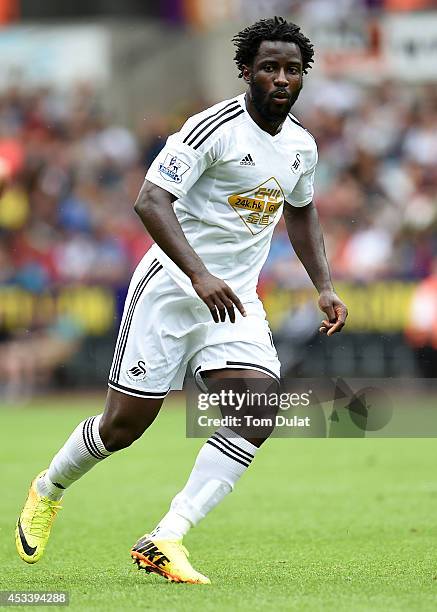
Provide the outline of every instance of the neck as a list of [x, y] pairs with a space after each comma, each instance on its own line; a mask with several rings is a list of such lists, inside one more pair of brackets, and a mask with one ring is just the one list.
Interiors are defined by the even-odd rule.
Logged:
[[279, 119], [276, 121], [269, 121], [261, 115], [255, 107], [249, 91], [247, 91], [245, 97], [245, 102], [248, 113], [255, 123], [264, 131], [268, 133], [273, 136], [280, 132], [285, 119]]

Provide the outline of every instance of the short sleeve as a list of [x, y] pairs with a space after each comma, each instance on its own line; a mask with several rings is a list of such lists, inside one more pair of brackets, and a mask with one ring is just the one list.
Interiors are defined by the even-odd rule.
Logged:
[[314, 144], [314, 148], [312, 158], [312, 162], [310, 166], [300, 177], [290, 195], [286, 199], [289, 204], [296, 207], [302, 207], [308, 205], [313, 200], [314, 192], [314, 183], [316, 167], [318, 159], [317, 148]]
[[146, 175], [146, 179], [151, 182], [168, 191], [178, 198], [183, 197], [196, 182], [209, 166], [213, 163], [214, 159], [213, 152], [209, 149], [200, 152], [184, 142], [184, 137], [187, 130], [187, 123], [181, 131], [172, 135], [168, 138], [165, 146], [153, 161]]

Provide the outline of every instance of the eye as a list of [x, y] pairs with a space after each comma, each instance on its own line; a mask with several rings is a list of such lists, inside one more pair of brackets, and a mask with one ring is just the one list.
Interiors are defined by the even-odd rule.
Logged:
[[295, 75], [299, 75], [300, 73], [299, 69], [297, 67], [293, 66], [291, 66], [288, 70], [289, 73]]
[[272, 72], [273, 70], [273, 66], [270, 64], [265, 64], [263, 67], [264, 71], [268, 72]]

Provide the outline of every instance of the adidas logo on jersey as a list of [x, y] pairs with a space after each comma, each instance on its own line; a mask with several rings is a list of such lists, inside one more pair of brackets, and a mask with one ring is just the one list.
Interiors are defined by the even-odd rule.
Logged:
[[245, 166], [255, 166], [255, 162], [254, 162], [250, 153], [245, 156], [245, 157], [241, 159], [240, 164], [240, 165]]

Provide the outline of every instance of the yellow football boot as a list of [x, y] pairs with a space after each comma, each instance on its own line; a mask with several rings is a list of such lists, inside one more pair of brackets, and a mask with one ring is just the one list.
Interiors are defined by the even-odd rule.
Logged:
[[177, 541], [167, 540], [157, 540], [151, 539], [151, 535], [147, 534], [140, 538], [131, 550], [131, 556], [139, 569], [144, 569], [148, 573], [155, 573], [165, 578], [171, 582], [175, 582], [195, 584], [210, 584], [209, 578], [199, 573], [192, 567], [187, 558], [189, 554], [187, 550], [182, 544], [182, 540]]
[[40, 560], [44, 552], [49, 537], [52, 524], [61, 506], [58, 501], [54, 501], [39, 495], [36, 488], [36, 483], [39, 478], [45, 474], [47, 470], [44, 470], [32, 481], [27, 499], [17, 523], [15, 533], [16, 545], [19, 556], [26, 562], [32, 564]]

